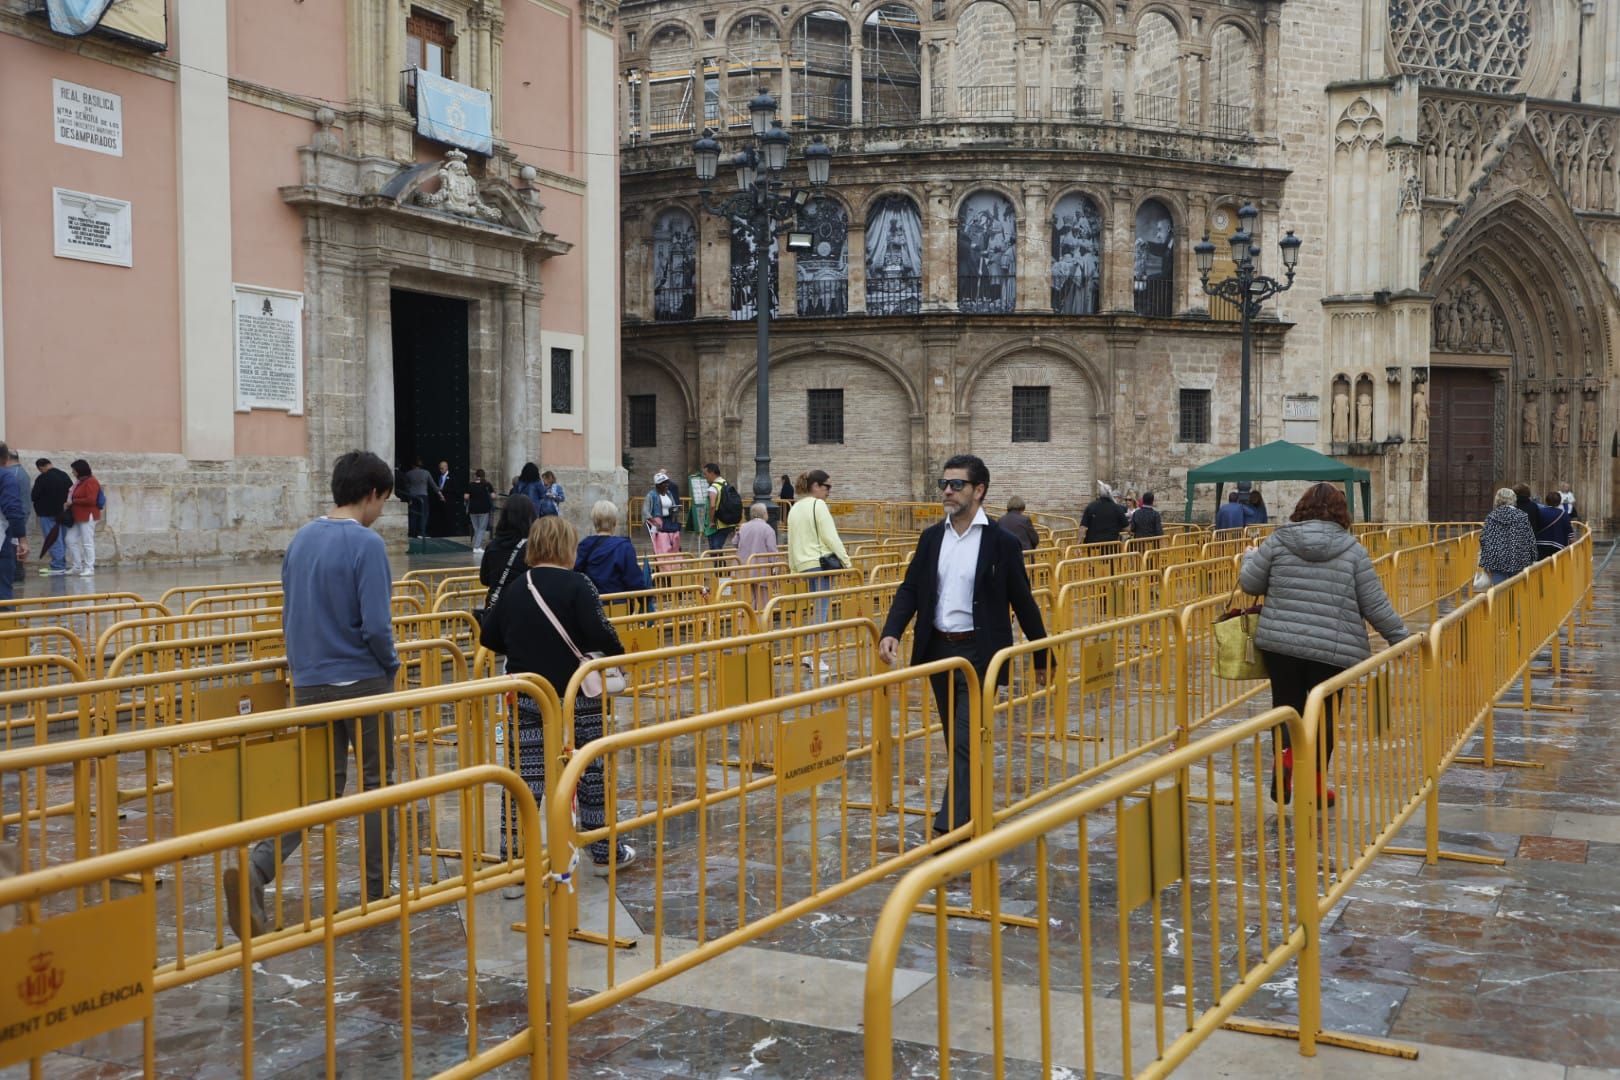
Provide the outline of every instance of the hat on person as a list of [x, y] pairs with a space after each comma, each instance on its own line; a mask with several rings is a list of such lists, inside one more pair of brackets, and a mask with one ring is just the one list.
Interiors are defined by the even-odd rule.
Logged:
[[1112, 498], [1114, 493], [1112, 488], [1108, 483], [1101, 481], [1097, 481], [1098, 493], [1100, 497]]
[[669, 478], [668, 474], [661, 470], [654, 474], [653, 481], [655, 484], [667, 482]]

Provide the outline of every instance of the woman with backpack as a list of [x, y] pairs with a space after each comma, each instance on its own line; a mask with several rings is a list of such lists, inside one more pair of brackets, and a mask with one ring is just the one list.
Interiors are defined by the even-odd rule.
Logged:
[[75, 479], [63, 514], [73, 522], [68, 532], [68, 575], [93, 576], [95, 569], [95, 530], [105, 505], [105, 495], [88, 462], [79, 458], [69, 465]]

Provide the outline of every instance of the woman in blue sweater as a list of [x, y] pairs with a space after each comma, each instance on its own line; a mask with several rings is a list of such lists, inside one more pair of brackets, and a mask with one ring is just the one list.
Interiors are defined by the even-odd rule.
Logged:
[[637, 560], [633, 543], [628, 537], [616, 535], [619, 523], [618, 509], [610, 500], [600, 500], [593, 505], [591, 515], [594, 533], [579, 544], [573, 570], [588, 576], [603, 597], [611, 594], [645, 589], [650, 587], [645, 574]]

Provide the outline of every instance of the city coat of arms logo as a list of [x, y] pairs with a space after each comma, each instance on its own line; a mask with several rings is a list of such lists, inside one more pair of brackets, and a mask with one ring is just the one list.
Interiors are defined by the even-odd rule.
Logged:
[[812, 760], [819, 760], [822, 750], [822, 741], [819, 729], [812, 732], [809, 744], [810, 755]]
[[39, 952], [29, 959], [28, 970], [18, 984], [18, 995], [27, 1005], [38, 1008], [48, 1004], [55, 996], [65, 981], [65, 970], [52, 964], [53, 952]]

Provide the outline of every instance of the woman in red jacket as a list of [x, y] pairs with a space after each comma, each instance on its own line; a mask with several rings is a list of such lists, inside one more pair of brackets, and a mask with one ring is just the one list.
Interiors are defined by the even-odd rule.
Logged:
[[95, 527], [101, 517], [103, 504], [102, 490], [87, 461], [80, 459], [71, 462], [70, 468], [75, 478], [64, 513], [72, 523], [68, 533], [68, 575], [93, 576], [95, 563]]

